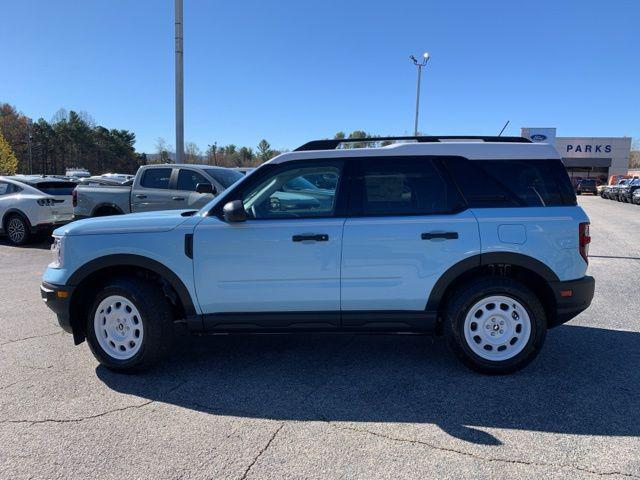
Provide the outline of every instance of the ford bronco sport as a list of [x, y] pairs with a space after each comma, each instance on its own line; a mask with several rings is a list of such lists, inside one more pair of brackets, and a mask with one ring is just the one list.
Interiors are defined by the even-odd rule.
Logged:
[[81, 220], [54, 231], [53, 260], [44, 274], [41, 294], [64, 330], [72, 333], [76, 345], [86, 340], [98, 361], [114, 371], [140, 370], [154, 363], [171, 350], [173, 324], [182, 323], [191, 331], [204, 333], [309, 332], [429, 332], [444, 336], [454, 352], [467, 366], [485, 373], [510, 373], [528, 364], [541, 350], [547, 330], [570, 320], [589, 306], [594, 292], [594, 278], [585, 275], [588, 263], [589, 219], [577, 204], [573, 188], [555, 147], [516, 137], [394, 137], [356, 140], [367, 148], [349, 148], [349, 140], [315, 140], [263, 164], [199, 210], [165, 211]]

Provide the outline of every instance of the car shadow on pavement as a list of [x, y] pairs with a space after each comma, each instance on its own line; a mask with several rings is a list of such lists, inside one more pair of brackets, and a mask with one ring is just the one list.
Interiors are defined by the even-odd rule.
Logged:
[[47, 250], [51, 248], [52, 241], [52, 237], [50, 236], [36, 239], [32, 242], [25, 244], [27, 245], [16, 246], [9, 242], [8, 238], [4, 235], [0, 235], [0, 246], [4, 246], [11, 247], [17, 249], [42, 249]]
[[281, 335], [200, 337], [184, 341], [177, 354], [155, 370], [139, 375], [121, 375], [98, 366], [97, 375], [108, 386], [116, 391], [215, 415], [287, 420], [330, 422], [392, 422], [436, 425], [454, 437], [478, 444], [497, 445], [502, 442], [482, 428], [515, 429], [585, 435], [640, 436], [640, 410], [636, 407], [640, 392], [640, 333], [566, 325], [550, 331], [545, 346], [538, 359], [521, 372], [506, 376], [486, 376], [469, 371], [448, 353], [443, 339], [409, 335]]

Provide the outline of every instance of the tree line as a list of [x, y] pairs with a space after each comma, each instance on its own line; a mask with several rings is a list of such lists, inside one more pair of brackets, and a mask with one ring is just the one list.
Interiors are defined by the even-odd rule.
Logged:
[[[85, 112], [59, 110], [50, 121], [40, 118], [35, 121], [18, 111], [14, 106], [7, 103], [0, 103], [0, 175], [24, 173], [64, 175], [67, 168], [86, 168], [93, 174], [112, 172], [134, 174], [140, 166], [150, 163], [169, 163], [175, 161], [175, 154], [164, 139], [159, 138], [156, 144], [155, 153], [140, 153], [135, 150], [135, 133], [125, 129], [111, 129], [97, 124], [91, 116]], [[268, 141], [263, 138], [255, 148], [230, 144], [219, 147], [215, 141], [203, 152], [194, 142], [186, 142], [185, 147], [185, 162], [190, 163], [202, 163], [230, 167], [255, 167], [282, 152], [272, 148]]]
[[110, 129], [95, 123], [91, 116], [84, 112], [59, 110], [50, 122], [40, 117], [36, 122], [16, 110], [15, 106], [5, 103], [0, 105], [0, 133], [9, 145], [17, 161], [15, 171], [19, 173], [54, 174], [63, 175], [67, 168], [83, 167], [94, 173], [102, 173], [112, 171], [124, 173], [134, 173], [141, 164], [146, 164], [145, 154], [137, 153], [134, 148], [135, 133], [124, 129]]

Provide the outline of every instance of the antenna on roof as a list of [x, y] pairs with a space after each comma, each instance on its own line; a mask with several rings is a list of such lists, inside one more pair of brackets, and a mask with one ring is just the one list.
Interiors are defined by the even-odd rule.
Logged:
[[508, 119], [507, 121], [498, 135], [498, 137], [500, 137], [510, 122]]

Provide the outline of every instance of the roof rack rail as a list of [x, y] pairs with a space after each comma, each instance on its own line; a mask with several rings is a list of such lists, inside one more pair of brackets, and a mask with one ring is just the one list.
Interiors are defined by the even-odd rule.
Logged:
[[381, 137], [361, 138], [316, 140], [308, 142], [297, 148], [293, 151], [329, 150], [333, 150], [343, 143], [371, 143], [387, 141], [408, 140], [412, 140], [421, 143], [435, 143], [443, 141], [458, 140], [480, 140], [486, 142], [526, 143], [533, 143], [528, 139], [523, 137], [511, 136], [398, 136], [396, 137]]

